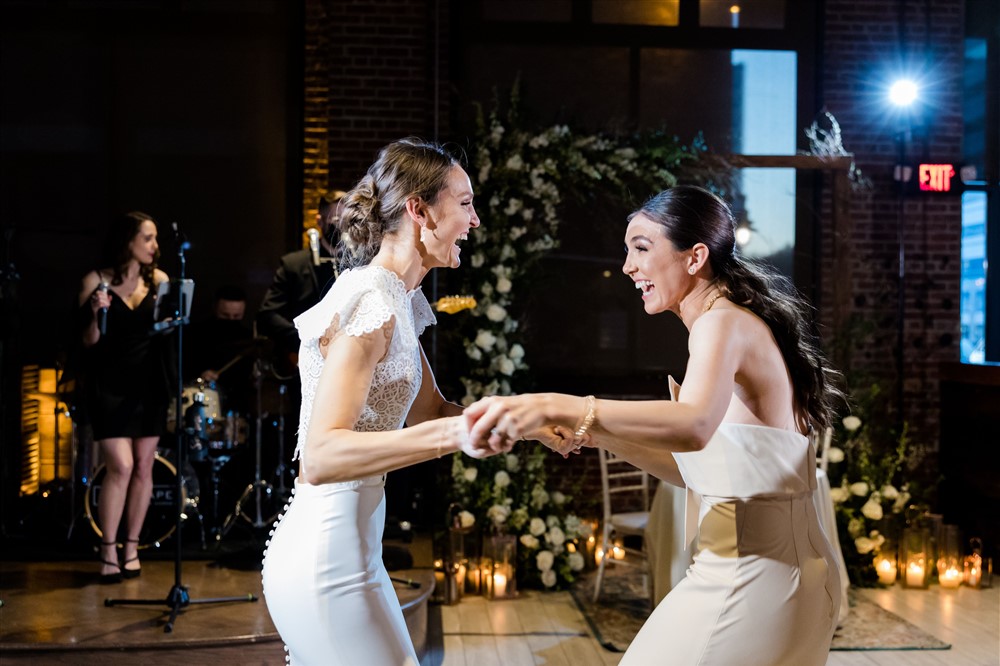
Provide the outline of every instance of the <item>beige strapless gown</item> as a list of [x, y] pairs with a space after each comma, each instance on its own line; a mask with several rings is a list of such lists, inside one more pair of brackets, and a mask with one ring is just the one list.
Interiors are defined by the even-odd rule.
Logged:
[[698, 550], [684, 580], [657, 606], [621, 660], [622, 666], [671, 665], [809, 666], [825, 664], [838, 616], [840, 601], [840, 578], [833, 551], [819, 523], [812, 499], [815, 482], [816, 455], [807, 438], [796, 433], [767, 427], [723, 423], [703, 451], [674, 455], [687, 486], [687, 540], [698, 534]]

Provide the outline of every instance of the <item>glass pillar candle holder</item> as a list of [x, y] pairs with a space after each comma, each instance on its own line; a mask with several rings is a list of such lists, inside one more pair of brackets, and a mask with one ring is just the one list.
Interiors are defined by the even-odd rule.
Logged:
[[913, 589], [926, 589], [929, 583], [931, 560], [931, 551], [930, 534], [928, 528], [905, 528], [903, 532], [902, 541], [900, 545], [899, 560], [902, 570], [901, 577], [906, 588]]
[[485, 536], [483, 544], [483, 566], [481, 570], [483, 578], [483, 594], [489, 599], [505, 599], [517, 597], [516, 580], [516, 550], [517, 538], [512, 535]]
[[964, 565], [960, 545], [959, 531], [957, 526], [945, 524], [941, 527], [938, 546], [937, 572], [939, 584], [944, 588], [953, 589], [958, 588], [964, 577]]
[[884, 585], [890, 586], [894, 584], [897, 578], [897, 553], [895, 543], [889, 539], [886, 539], [879, 552], [874, 558], [873, 563], [875, 567], [879, 582]]

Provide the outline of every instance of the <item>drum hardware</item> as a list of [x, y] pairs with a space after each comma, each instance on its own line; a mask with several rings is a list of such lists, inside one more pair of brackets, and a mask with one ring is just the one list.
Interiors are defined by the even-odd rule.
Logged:
[[[178, 473], [176, 482], [174, 499], [175, 533], [175, 576], [174, 583], [165, 599], [105, 599], [105, 607], [122, 604], [135, 605], [166, 605], [170, 610], [170, 615], [164, 626], [165, 633], [171, 633], [176, 619], [181, 609], [192, 604], [201, 604], [242, 601], [256, 602], [259, 598], [251, 593], [239, 596], [204, 599], [191, 599], [187, 587], [182, 584], [182, 532], [180, 528], [185, 515], [183, 477]], [[183, 377], [184, 328], [190, 314], [190, 298], [194, 282], [185, 278], [186, 262], [186, 251], [191, 245], [175, 221], [172, 226], [178, 251], [179, 269], [178, 281], [169, 283], [169, 291], [161, 283], [157, 294], [173, 291], [178, 295], [172, 319], [154, 323], [153, 332], [171, 331], [176, 339], [176, 370], [178, 379]], [[188, 442], [196, 433], [196, 426], [185, 427], [182, 418], [183, 388], [179, 380], [175, 397], [175, 430], [178, 440], [175, 452], [176, 469], [185, 470], [185, 456]], [[199, 409], [195, 407], [191, 418], [184, 421], [197, 423]], [[157, 298], [157, 308], [169, 298]]]
[[[149, 508], [139, 538], [139, 549], [160, 548], [163, 542], [173, 535], [177, 527], [173, 510], [178, 504], [183, 507], [181, 517], [184, 522], [193, 514], [197, 517], [201, 531], [202, 548], [206, 548], [203, 522], [199, 509], [199, 500], [197, 488], [191, 493], [192, 483], [186, 474], [181, 477], [182, 492], [180, 502], [175, 498], [176, 491], [177, 469], [168, 459], [156, 452], [153, 464], [153, 485]], [[104, 535], [97, 521], [97, 511], [104, 479], [106, 475], [106, 465], [102, 464], [96, 470], [86, 490], [84, 508], [85, 515], [95, 533], [103, 540]]]
[[228, 533], [240, 518], [254, 528], [264, 528], [276, 520], [283, 505], [287, 502], [289, 494], [284, 482], [284, 397], [287, 392], [286, 384], [279, 385], [279, 414], [278, 419], [279, 441], [278, 483], [277, 488], [262, 478], [262, 440], [263, 422], [265, 414], [262, 404], [262, 387], [265, 362], [259, 357], [254, 366], [254, 376], [256, 393], [255, 444], [255, 457], [254, 480], [249, 484], [236, 502], [233, 512], [227, 516], [220, 531], [216, 536], [217, 544]]

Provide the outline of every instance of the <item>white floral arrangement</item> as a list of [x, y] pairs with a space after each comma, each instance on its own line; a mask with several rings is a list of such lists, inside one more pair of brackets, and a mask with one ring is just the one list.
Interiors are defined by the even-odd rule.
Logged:
[[[498, 101], [487, 118], [479, 108], [476, 134], [468, 168], [476, 194], [475, 205], [482, 224], [463, 249], [462, 284], [450, 291], [475, 297], [477, 306], [444, 334], [458, 337], [448, 346], [465, 351], [459, 358], [449, 357], [449, 368], [462, 384], [464, 406], [487, 395], [510, 395], [526, 389], [529, 368], [519, 320], [523, 301], [537, 273], [539, 259], [558, 246], [561, 206], [567, 200], [610, 199], [623, 217], [635, 204], [629, 193], [635, 192], [642, 199], [678, 182], [674, 171], [684, 166], [693, 180], [706, 181], [694, 175], [699, 154], [705, 150], [700, 138], [688, 147], [661, 130], [626, 136], [581, 134], [562, 124], [532, 130], [523, 127], [518, 112], [518, 84], [514, 84], [506, 114], [500, 114]], [[453, 457], [451, 498], [472, 515], [482, 534], [502, 532], [518, 536], [519, 583], [553, 589], [571, 583], [586, 564], [582, 547], [592, 530], [590, 523], [580, 520], [571, 508], [572, 489], [550, 487], [543, 463], [548, 451], [539, 445], [520, 444], [514, 453], [478, 461]]]
[[452, 462], [453, 500], [465, 508], [458, 514], [464, 529], [476, 525], [476, 515], [483, 516], [483, 524], [479, 525], [481, 532], [513, 534], [518, 537], [518, 579], [520, 584], [548, 589], [566, 587], [585, 568], [586, 541], [593, 533], [592, 526], [575, 515], [570, 507], [571, 497], [558, 490], [548, 492], [544, 464], [545, 451], [540, 447], [522, 447], [515, 452], [481, 461], [476, 461], [456, 455]]
[[828, 470], [842, 550], [852, 584], [864, 586], [874, 585], [877, 578], [873, 561], [885, 547], [895, 545], [888, 537], [897, 537], [912, 505], [911, 484], [905, 477], [922, 459], [923, 453], [911, 445], [905, 428], [891, 450], [882, 452], [873, 442], [862, 419], [855, 415], [848, 415], [841, 420], [843, 446], [831, 446], [827, 451]]
[[459, 324], [465, 358], [459, 371], [466, 405], [485, 395], [509, 395], [515, 392], [528, 367], [525, 350], [520, 341], [519, 306], [536, 273], [538, 259], [558, 246], [561, 206], [565, 200], [600, 196], [618, 200], [623, 217], [634, 204], [625, 193], [639, 192], [642, 199], [677, 182], [676, 170], [683, 165], [690, 168], [704, 148], [699, 138], [689, 147], [663, 132], [647, 132], [641, 135], [607, 136], [600, 134], [580, 134], [563, 124], [536, 130], [522, 128], [518, 114], [518, 88], [515, 83], [506, 117], [501, 115], [497, 104], [487, 118], [479, 111], [469, 170], [476, 193], [475, 205], [483, 226], [471, 235], [467, 245], [468, 259], [460, 273], [464, 282], [457, 291], [474, 297], [478, 305]]

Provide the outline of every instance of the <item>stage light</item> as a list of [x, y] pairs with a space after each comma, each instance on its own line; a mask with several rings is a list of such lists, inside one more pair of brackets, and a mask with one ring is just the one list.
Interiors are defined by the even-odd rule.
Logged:
[[909, 79], [900, 79], [893, 83], [889, 90], [889, 99], [895, 105], [901, 107], [907, 107], [913, 104], [917, 99], [919, 90], [917, 84], [913, 81]]

